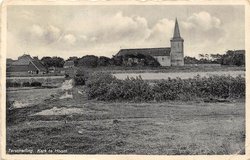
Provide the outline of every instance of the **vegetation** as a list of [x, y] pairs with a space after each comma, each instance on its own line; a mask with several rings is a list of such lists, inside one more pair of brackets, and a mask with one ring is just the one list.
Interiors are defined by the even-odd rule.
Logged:
[[63, 66], [65, 62], [63, 58], [57, 57], [43, 57], [41, 60], [42, 64], [46, 67], [48, 68], [49, 67], [63, 67]]
[[31, 82], [22, 82], [24, 83], [18, 82], [8, 82], [6, 83], [6, 87], [41, 87], [42, 85], [42, 83], [40, 82], [35, 81], [33, 82], [29, 83]]
[[[71, 57], [68, 58], [67, 61], [74, 61], [74, 65], [78, 67], [83, 67], [81, 66], [94, 68], [99, 66], [103, 67], [104, 66], [111, 66], [134, 67], [159, 67], [160, 65], [158, 61], [154, 58], [152, 56], [140, 54], [125, 54], [127, 55], [119, 56], [114, 56], [111, 58], [103, 56], [98, 57], [94, 55], [87, 55], [80, 58], [75, 56]], [[240, 50], [232, 51], [234, 50], [229, 50], [224, 54], [199, 54], [199, 58], [191, 57], [188, 56], [184, 57], [184, 60], [185, 64], [214, 64], [229, 65], [244, 66], [245, 64], [245, 50]], [[46, 67], [63, 67], [65, 61], [63, 58], [59, 57], [48, 57], [42, 57], [41, 61], [44, 65]]]
[[[73, 87], [73, 99], [56, 99], [58, 93], [60, 89], [54, 89], [7, 91], [7, 99], [17, 102], [23, 102], [36, 103], [30, 107], [13, 108], [7, 112], [6, 119], [6, 152], [9, 154], [20, 154], [11, 152], [9, 150], [28, 149], [33, 150], [33, 154], [41, 154], [37, 149], [48, 149], [53, 150], [53, 153], [43, 153], [46, 154], [61, 154], [57, 150], [66, 150], [66, 154], [138, 154], [143, 155], [147, 154], [158, 155], [226, 155], [245, 154], [245, 101], [234, 101], [231, 103], [218, 103], [180, 102], [177, 101], [156, 103], [139, 103], [90, 101], [83, 95], [78, 93], [81, 86]], [[48, 111], [48, 115], [41, 115], [44, 111]], [[11, 101], [8, 106], [12, 105]], [[58, 110], [54, 110], [55, 106]]]
[[92, 67], [96, 67], [98, 64], [98, 57], [93, 55], [86, 55], [88, 56], [84, 56], [78, 60], [78, 66], [83, 66]]
[[180, 79], [180, 78], [164, 80], [156, 81], [152, 83], [145, 81], [140, 77], [134, 78], [128, 78], [124, 80], [120, 80], [109, 74], [100, 73], [96, 73], [89, 76], [86, 84], [88, 97], [90, 99], [96, 99], [106, 101], [117, 101], [115, 100], [124, 101], [155, 101], [178, 100], [192, 100], [198, 98], [221, 98], [226, 99], [237, 98], [241, 98], [245, 97], [245, 78], [239, 76], [235, 78], [230, 76], [222, 76], [200, 77], [198, 76], [193, 78], [187, 79]]
[[85, 67], [90, 67], [94, 68], [100, 66], [120, 66], [127, 67], [142, 66], [159, 67], [160, 65], [157, 60], [155, 60], [152, 56], [140, 54], [135, 55], [131, 54], [126, 54], [128, 55], [120, 56], [114, 56], [111, 58], [110, 58], [103, 56], [98, 57], [93, 55], [82, 56], [84, 57], [77, 59], [75, 58], [77, 57], [72, 57], [69, 59], [74, 60], [74, 63], [77, 64], [78, 67], [84, 66]]
[[199, 54], [199, 58], [201, 59], [195, 59], [197, 58], [193, 57], [186, 56], [184, 59], [185, 64], [205, 64], [203, 63], [210, 64], [214, 64], [229, 65], [244, 66], [245, 64], [245, 51], [243, 50], [231, 51], [233, 50], [229, 50], [224, 54]]
[[21, 87], [21, 83], [15, 82], [8, 82], [7, 80], [6, 85], [6, 87]]
[[86, 82], [89, 76], [89, 72], [82, 68], [78, 68], [77, 72], [76, 70], [76, 75], [74, 77], [75, 85], [85, 85]]

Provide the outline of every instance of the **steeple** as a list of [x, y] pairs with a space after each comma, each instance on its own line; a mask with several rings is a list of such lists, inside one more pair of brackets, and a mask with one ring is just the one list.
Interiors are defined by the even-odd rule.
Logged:
[[178, 24], [177, 17], [175, 21], [175, 25], [174, 32], [173, 39], [176, 39], [181, 38]]
[[173, 37], [170, 41], [171, 43], [171, 50], [170, 54], [171, 58], [171, 66], [183, 66], [184, 64], [184, 39], [180, 36], [180, 32], [178, 22], [176, 17], [175, 24], [175, 25]]

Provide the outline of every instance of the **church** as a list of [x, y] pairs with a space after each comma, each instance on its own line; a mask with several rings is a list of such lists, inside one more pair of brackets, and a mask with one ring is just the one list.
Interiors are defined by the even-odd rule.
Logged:
[[155, 48], [148, 48], [128, 49], [121, 49], [117, 54], [117, 56], [122, 56], [126, 54], [135, 54], [133, 55], [140, 54], [149, 55], [153, 57], [159, 62], [161, 66], [183, 66], [184, 64], [184, 47], [183, 42], [184, 44], [184, 39], [180, 36], [180, 32], [177, 19], [176, 18], [175, 23], [173, 38], [169, 41], [171, 42], [171, 47]]

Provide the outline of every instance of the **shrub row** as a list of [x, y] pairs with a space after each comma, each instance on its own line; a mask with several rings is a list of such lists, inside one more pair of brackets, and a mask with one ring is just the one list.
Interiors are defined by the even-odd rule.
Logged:
[[41, 87], [42, 85], [42, 83], [40, 82], [35, 82], [37, 81], [33, 82], [30, 82], [32, 83], [28, 82], [19, 83], [17, 82], [8, 82], [6, 83], [6, 87]]
[[197, 98], [240, 98], [245, 97], [245, 78], [238, 76], [239, 77], [223, 76], [219, 76], [203, 77], [197, 76], [193, 78], [187, 79], [181, 79], [179, 78], [155, 81], [154, 83], [151, 83], [142, 79], [141, 77], [133, 78], [128, 78], [124, 80], [120, 80], [109, 74], [100, 73], [96, 73], [89, 76], [86, 84], [88, 97], [90, 99], [94, 99], [106, 101], [113, 101], [117, 100], [126, 101], [149, 101], [184, 100], [193, 100]]

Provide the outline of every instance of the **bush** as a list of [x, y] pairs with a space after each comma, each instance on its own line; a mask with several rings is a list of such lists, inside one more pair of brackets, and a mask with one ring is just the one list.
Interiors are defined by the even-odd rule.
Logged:
[[223, 99], [230, 98], [240, 98], [245, 97], [245, 78], [239, 76], [234, 78], [235, 77], [227, 76], [220, 76], [202, 77], [202, 78], [198, 76], [191, 79], [180, 79], [180, 78], [164, 80], [156, 83], [153, 88], [153, 92], [155, 93], [157, 100], [176, 100], [174, 99], [181, 100], [191, 100], [195, 98], [225, 98]]
[[21, 87], [21, 84], [17, 82], [7, 82], [6, 85], [6, 87]]
[[88, 80], [89, 74], [84, 68], [79, 68], [77, 71], [75, 76], [74, 77], [75, 85], [85, 85], [87, 78]]
[[89, 99], [96, 99], [106, 101], [112, 101], [116, 100], [127, 101], [150, 101], [155, 100], [155, 101], [178, 100], [189, 100], [209, 98], [221, 98], [225, 99], [230, 98], [241, 98], [245, 97], [245, 78], [239, 76], [234, 78], [230, 76], [219, 76], [203, 77], [197, 76], [193, 78], [187, 79], [183, 79], [177, 78], [157, 81], [152, 85], [145, 81], [141, 77], [133, 78], [128, 78], [124, 80], [120, 80], [109, 74], [100, 73], [96, 73], [91, 75], [87, 81], [87, 93]]
[[106, 95], [108, 91], [109, 88], [110, 90], [113, 84], [114, 88], [116, 85], [113, 83], [117, 83], [120, 81], [113, 76], [109, 74], [105, 74], [98, 72], [100, 73], [94, 73], [90, 75], [89, 76], [89, 77], [86, 84], [87, 88], [87, 94], [89, 99], [93, 99], [97, 98], [101, 100], [104, 100], [109, 98], [104, 98], [105, 96], [108, 97], [108, 95]]
[[24, 87], [30, 87], [30, 83], [28, 82], [23, 82], [22, 85]]
[[30, 86], [33, 87], [41, 87], [42, 85], [42, 83], [40, 82], [34, 81], [36, 82], [31, 82]]

